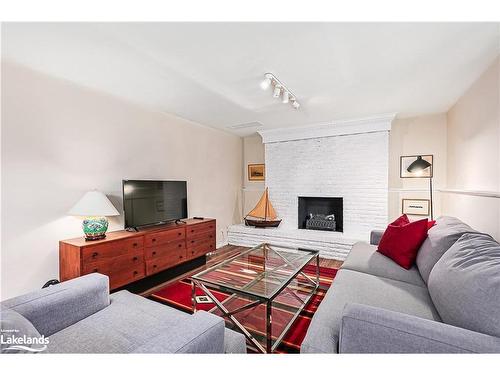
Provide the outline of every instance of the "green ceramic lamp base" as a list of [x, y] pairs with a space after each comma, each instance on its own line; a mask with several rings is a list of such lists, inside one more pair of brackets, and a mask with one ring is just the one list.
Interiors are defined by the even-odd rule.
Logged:
[[108, 228], [108, 221], [106, 217], [88, 217], [83, 220], [82, 227], [85, 235], [85, 239], [88, 241], [100, 240], [106, 237], [106, 232]]

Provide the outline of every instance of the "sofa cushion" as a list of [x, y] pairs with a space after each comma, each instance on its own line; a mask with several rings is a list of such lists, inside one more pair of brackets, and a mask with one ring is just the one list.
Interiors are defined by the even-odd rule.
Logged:
[[465, 233], [478, 233], [457, 218], [444, 216], [438, 218], [436, 221], [436, 225], [429, 229], [427, 237], [421, 246], [417, 254], [416, 263], [423, 280], [427, 283], [431, 271], [435, 264], [448, 249]]
[[442, 319], [446, 323], [482, 333], [500, 337], [500, 245], [487, 234], [469, 233], [464, 235], [441, 257], [432, 270], [429, 277], [428, 286], [431, 297]]
[[180, 311], [125, 291], [121, 291], [110, 295], [110, 305], [106, 308], [49, 337], [48, 352], [57, 353], [127, 353], [131, 352], [156, 336], [162, 331], [171, 327], [186, 319], [190, 318], [189, 314]]
[[367, 273], [375, 276], [379, 276], [395, 280], [401, 281], [420, 286], [425, 286], [425, 285], [415, 265], [407, 270], [401, 267], [387, 257], [378, 252], [377, 251], [377, 247], [363, 242], [359, 242], [354, 244], [348, 256], [342, 265], [341, 268]]
[[439, 321], [440, 317], [433, 306], [426, 288], [399, 281], [367, 274], [346, 269], [341, 269], [313, 317], [301, 347], [301, 352], [308, 353], [336, 353], [341, 321], [344, 308], [347, 303], [358, 303], [404, 313], [427, 319]]
[[226, 327], [224, 335], [224, 354], [238, 354], [247, 353], [246, 340], [245, 336], [240, 333], [227, 328]]
[[[29, 320], [28, 320], [16, 311], [9, 309], [0, 311], [0, 329], [2, 336], [2, 341], [0, 344], [1, 354], [17, 353], [34, 353], [44, 351], [46, 347], [40, 334]], [[25, 336], [30, 339], [41, 340], [39, 343], [22, 343], [12, 342], [10, 341], [21, 338]]]
[[133, 353], [223, 353], [224, 349], [225, 324], [223, 318], [205, 311], [199, 311], [189, 316], [189, 319], [180, 320], [177, 324], [157, 333], [156, 336], [151, 337], [146, 343], [134, 349]]

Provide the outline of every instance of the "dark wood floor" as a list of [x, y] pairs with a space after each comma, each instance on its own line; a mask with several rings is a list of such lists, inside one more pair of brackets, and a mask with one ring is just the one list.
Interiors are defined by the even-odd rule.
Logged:
[[[164, 283], [157, 285], [153, 288], [147, 290], [139, 294], [146, 297], [169, 284], [182, 279], [188, 276], [201, 271], [218, 263], [226, 259], [236, 255], [243, 251], [249, 249], [246, 247], [230, 245], [226, 245], [207, 255], [207, 263], [203, 266], [180, 275]], [[343, 262], [338, 260], [324, 258], [320, 257], [320, 266], [323, 267], [336, 268], [340, 268]]]

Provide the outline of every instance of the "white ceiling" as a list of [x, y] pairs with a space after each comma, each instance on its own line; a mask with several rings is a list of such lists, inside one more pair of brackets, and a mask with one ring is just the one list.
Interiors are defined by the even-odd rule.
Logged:
[[[446, 111], [499, 54], [499, 24], [494, 23], [196, 23], [27, 23], [23, 24], [2, 24], [2, 58], [20, 63], [36, 70], [139, 103], [152, 109], [170, 113], [216, 128], [224, 128], [250, 122], [261, 122], [264, 129], [304, 125], [350, 118], [358, 118], [384, 113], [398, 113], [400, 117]], [[297, 95], [302, 107], [297, 111], [273, 98], [270, 91], [263, 91], [258, 85], [266, 72], [272, 72]], [[254, 127], [232, 132], [243, 135], [255, 132]]]

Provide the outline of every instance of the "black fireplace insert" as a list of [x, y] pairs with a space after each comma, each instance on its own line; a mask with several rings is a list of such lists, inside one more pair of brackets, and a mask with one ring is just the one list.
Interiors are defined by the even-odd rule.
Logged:
[[339, 197], [298, 197], [298, 229], [305, 229], [343, 232], [343, 198]]

